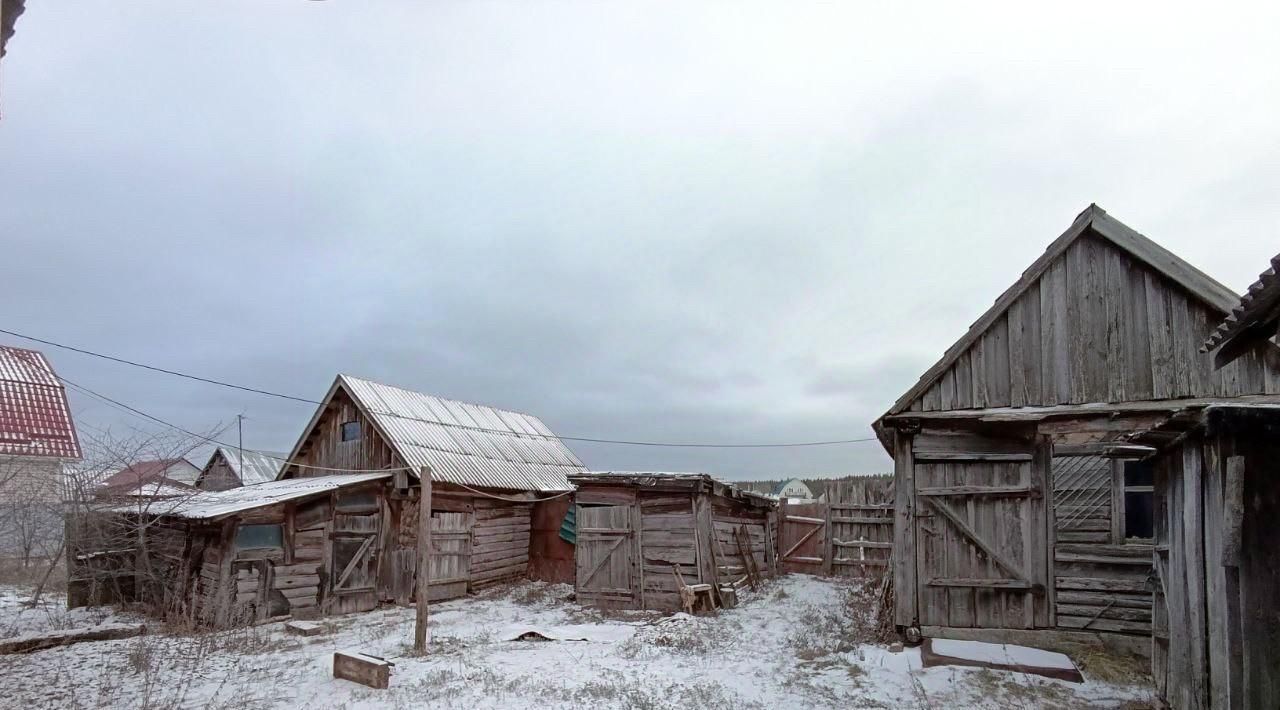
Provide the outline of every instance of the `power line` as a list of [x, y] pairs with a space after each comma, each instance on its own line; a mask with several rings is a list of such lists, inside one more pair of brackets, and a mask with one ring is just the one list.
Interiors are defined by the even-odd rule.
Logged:
[[[426, 419], [390, 412], [370, 410], [370, 413], [451, 428], [525, 438], [619, 445], [679, 448], [794, 448], [839, 445], [877, 441], [877, 437], [801, 442], [735, 444], [662, 442], [616, 439], [550, 434], [532, 434]], [[138, 362], [44, 339], [0, 328], [1, 333], [78, 353], [173, 376], [261, 395], [315, 405], [323, 405], [322, 401], [251, 387]], [[149, 415], [142, 414], [149, 419], [156, 420]]]
[[[57, 375], [58, 379], [71, 388], [123, 410], [214, 445], [225, 448], [237, 448], [208, 436], [197, 433], [142, 411]], [[411, 470], [405, 467], [378, 469], [353, 469], [324, 467], [294, 462], [290, 465], [303, 468], [349, 473], [374, 473], [389, 472], [399, 470]], [[245, 449], [270, 459], [284, 463], [291, 463], [288, 459], [278, 457], [267, 452], [250, 449]]]

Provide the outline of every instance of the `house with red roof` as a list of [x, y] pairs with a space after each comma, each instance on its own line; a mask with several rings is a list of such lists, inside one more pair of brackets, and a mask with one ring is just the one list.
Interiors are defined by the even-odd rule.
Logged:
[[61, 534], [60, 510], [64, 468], [82, 459], [82, 452], [64, 389], [47, 358], [38, 351], [0, 345], [0, 557], [20, 557], [25, 560], [41, 555], [50, 542], [56, 546]]
[[184, 458], [165, 458], [134, 462], [104, 479], [98, 488], [98, 496], [139, 495], [142, 491], [155, 489], [160, 486], [169, 491], [180, 490], [195, 492], [197, 479], [202, 470]]

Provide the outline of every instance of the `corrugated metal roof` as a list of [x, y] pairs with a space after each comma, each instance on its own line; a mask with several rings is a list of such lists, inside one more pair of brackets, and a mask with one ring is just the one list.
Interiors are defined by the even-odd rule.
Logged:
[[1280, 254], [1271, 259], [1270, 265], [1248, 289], [1239, 302], [1209, 336], [1201, 348], [1201, 352], [1208, 352], [1242, 336], [1242, 340], [1264, 341], [1275, 334], [1275, 324], [1280, 298]]
[[[348, 486], [390, 478], [390, 471], [287, 479], [220, 491], [195, 492], [180, 500], [151, 502], [144, 511], [153, 515], [163, 515], [191, 519], [212, 519], [239, 512], [308, 496], [324, 493]], [[120, 512], [139, 512], [136, 505], [107, 506], [105, 510]]]
[[441, 398], [341, 374], [338, 380], [405, 462], [412, 467], [430, 466], [434, 480], [468, 486], [526, 491], [557, 492], [572, 490], [566, 475], [584, 471], [584, 465], [537, 417], [525, 414]]
[[0, 455], [31, 456], [80, 459], [81, 452], [64, 389], [47, 359], [38, 351], [0, 345]]
[[[243, 451], [229, 447], [217, 447], [210, 459], [210, 464], [220, 453], [227, 462], [230, 468], [245, 486], [260, 484], [275, 480], [288, 458], [288, 453], [244, 449]], [[207, 463], [204, 470], [208, 469]]]

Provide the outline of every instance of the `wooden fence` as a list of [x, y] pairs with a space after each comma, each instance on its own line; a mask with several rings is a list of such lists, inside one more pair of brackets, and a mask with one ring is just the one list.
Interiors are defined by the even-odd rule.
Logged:
[[831, 483], [826, 494], [827, 500], [822, 502], [789, 503], [784, 500], [779, 510], [778, 547], [783, 571], [842, 576], [878, 576], [886, 570], [893, 542], [893, 492], [891, 476], [877, 476]]

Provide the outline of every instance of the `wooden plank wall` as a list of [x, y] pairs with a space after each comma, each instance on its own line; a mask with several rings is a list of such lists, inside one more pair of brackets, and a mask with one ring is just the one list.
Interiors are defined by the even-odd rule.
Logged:
[[685, 582], [690, 584], [702, 582], [701, 560], [708, 551], [699, 549], [694, 496], [684, 491], [660, 492], [641, 491], [638, 495], [641, 528], [639, 545], [641, 558], [641, 608], [657, 610], [680, 610], [678, 588], [673, 569], [678, 566]]
[[712, 543], [715, 547], [711, 552], [716, 560], [718, 581], [735, 583], [747, 577], [747, 558], [743, 556], [738, 541], [741, 536], [754, 569], [763, 577], [773, 576], [774, 541], [769, 534], [768, 514], [766, 509], [754, 507], [732, 499], [712, 495], [711, 500], [712, 524], [714, 531]]
[[1124, 543], [1113, 535], [1113, 469], [1116, 461], [1097, 455], [1055, 456], [1052, 467], [1056, 542], [1054, 550], [1057, 624], [1060, 628], [1150, 634], [1152, 617], [1152, 545]]
[[217, 491], [238, 487], [242, 484], [224, 457], [219, 453], [200, 478], [198, 487], [202, 490]]
[[471, 553], [471, 590], [481, 589], [508, 580], [526, 577], [528, 570], [532, 503], [514, 503], [477, 496], [474, 500], [475, 516]]
[[1152, 674], [1159, 694], [1173, 707], [1214, 709], [1280, 707], [1280, 680], [1275, 659], [1280, 658], [1280, 618], [1276, 616], [1274, 600], [1280, 588], [1280, 552], [1275, 543], [1274, 522], [1280, 514], [1280, 489], [1275, 474], [1280, 448], [1273, 433], [1263, 437], [1239, 437], [1226, 433], [1208, 438], [1194, 437], [1160, 454], [1156, 466], [1158, 578], [1158, 617], [1168, 619], [1157, 628]]
[[642, 604], [640, 596], [641, 582], [636, 553], [635, 518], [639, 509], [632, 503], [597, 505], [579, 505], [577, 512], [577, 544], [575, 590], [580, 603], [601, 608], [640, 608]]
[[1280, 368], [1264, 363], [1263, 348], [1255, 349], [1221, 370], [1213, 370], [1210, 357], [1197, 350], [1222, 316], [1100, 238], [1087, 235], [1076, 241], [928, 390], [907, 408], [913, 411], [940, 411], [974, 408], [1156, 400], [1197, 396], [1231, 396], [1280, 393]]
[[[361, 414], [344, 390], [339, 389], [329, 406], [311, 431], [299, 455], [294, 460], [299, 463], [326, 468], [307, 468], [291, 465], [287, 467], [285, 477], [302, 477], [331, 475], [347, 470], [361, 471], [390, 468], [403, 465], [398, 458], [377, 432], [368, 419]], [[362, 434], [358, 441], [341, 441], [341, 425], [349, 421], [360, 421]]]

